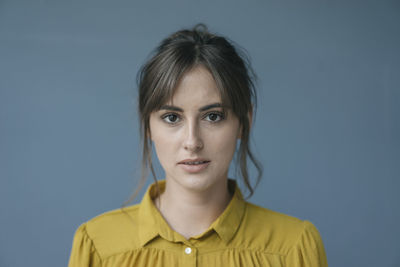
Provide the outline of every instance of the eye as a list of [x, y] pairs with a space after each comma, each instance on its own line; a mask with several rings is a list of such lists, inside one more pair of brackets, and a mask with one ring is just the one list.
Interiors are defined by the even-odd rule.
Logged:
[[164, 121], [170, 124], [174, 124], [178, 122], [179, 120], [179, 116], [176, 114], [166, 114], [161, 117]]
[[224, 119], [224, 114], [220, 112], [211, 112], [207, 114], [206, 113], [205, 119], [210, 122], [214, 122], [212, 123], [218, 122]]

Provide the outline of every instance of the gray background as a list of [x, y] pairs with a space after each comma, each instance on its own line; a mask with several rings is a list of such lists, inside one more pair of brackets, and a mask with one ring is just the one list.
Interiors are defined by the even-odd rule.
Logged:
[[211, 30], [228, 36], [247, 50], [258, 75], [259, 105], [253, 135], [257, 156], [263, 162], [265, 174], [251, 202], [313, 222], [319, 229], [324, 241], [330, 266], [400, 266], [399, 222], [400, 110], [400, 1], [142, 1], [4, 1], [0, 1], [0, 266], [66, 266], [74, 232], [81, 223], [103, 212], [120, 207], [133, 191], [140, 156], [136, 107], [135, 74], [150, 52], [163, 37], [178, 29], [205, 21]]

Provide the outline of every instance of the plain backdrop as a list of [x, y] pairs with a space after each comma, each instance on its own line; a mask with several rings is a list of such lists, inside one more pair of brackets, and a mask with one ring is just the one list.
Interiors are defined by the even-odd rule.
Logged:
[[[80, 224], [101, 213], [120, 207], [134, 190], [139, 173], [140, 151], [136, 105], [136, 73], [162, 38], [179, 29], [203, 22], [213, 31], [228, 37], [247, 50], [258, 77], [259, 102], [252, 139], [255, 153], [264, 166], [263, 179], [250, 202], [313, 222], [320, 231], [325, 244], [329, 265], [343, 267], [366, 266], [400, 266], [399, 193], [400, 181], [400, 1], [365, 1], [290, 0], [213, 1], [175, 0], [166, 1], [12, 0], [0, 0], [0, 267], [45, 266], [67, 266], [74, 231]], [[163, 178], [162, 169], [157, 165], [158, 178]], [[140, 202], [141, 194], [134, 203]]]

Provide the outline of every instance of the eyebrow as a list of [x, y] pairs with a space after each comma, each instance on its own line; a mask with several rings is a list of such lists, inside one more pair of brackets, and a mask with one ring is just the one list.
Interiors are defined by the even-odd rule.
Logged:
[[[204, 106], [200, 108], [199, 109], [200, 113], [201, 112], [214, 108], [221, 108], [224, 106], [220, 103], [214, 103], [212, 104], [211, 104]], [[180, 108], [175, 106], [169, 105], [164, 105], [160, 107], [160, 110], [168, 110], [180, 112], [183, 112], [183, 109]]]

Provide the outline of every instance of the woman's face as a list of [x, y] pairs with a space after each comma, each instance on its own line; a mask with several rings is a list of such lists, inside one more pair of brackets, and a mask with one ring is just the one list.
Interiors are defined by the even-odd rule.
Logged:
[[240, 136], [240, 127], [238, 119], [227, 107], [224, 111], [216, 83], [208, 70], [200, 66], [188, 72], [181, 80], [171, 101], [162, 106], [160, 110], [153, 112], [150, 117], [150, 135], [155, 147], [158, 158], [165, 172], [168, 186], [173, 184], [197, 192], [209, 190], [216, 186], [226, 186], [227, 175], [229, 166], [234, 154], [237, 140]]

